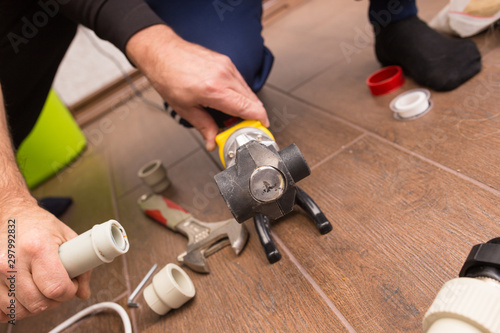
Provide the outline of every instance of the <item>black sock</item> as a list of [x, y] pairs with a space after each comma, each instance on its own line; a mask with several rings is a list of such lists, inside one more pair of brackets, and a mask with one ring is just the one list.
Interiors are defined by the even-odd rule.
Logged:
[[48, 198], [39, 199], [38, 202], [39, 206], [43, 208], [51, 213], [55, 216], [58, 217], [64, 213], [69, 207], [72, 204], [73, 200], [69, 197], [46, 197]]
[[402, 67], [405, 73], [411, 77], [419, 84], [437, 91], [448, 91], [456, 88], [479, 72], [481, 68], [481, 56], [474, 42], [470, 40], [447, 37], [433, 30], [416, 16], [411, 17], [392, 23], [385, 27], [376, 27], [376, 37], [375, 50], [378, 59], [383, 66], [398, 65]]

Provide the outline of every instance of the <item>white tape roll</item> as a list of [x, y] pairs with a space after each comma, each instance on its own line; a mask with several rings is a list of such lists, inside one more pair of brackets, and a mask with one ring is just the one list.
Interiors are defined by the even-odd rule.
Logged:
[[390, 106], [391, 109], [394, 113], [394, 117], [399, 120], [405, 120], [414, 119], [424, 114], [429, 111], [432, 105], [431, 101], [429, 100], [430, 96], [429, 90], [425, 89], [414, 89], [399, 95], [391, 101]]

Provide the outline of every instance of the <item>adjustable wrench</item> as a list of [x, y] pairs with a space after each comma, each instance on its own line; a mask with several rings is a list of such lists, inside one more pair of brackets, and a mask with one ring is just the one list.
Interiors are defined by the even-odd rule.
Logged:
[[194, 271], [201, 273], [209, 273], [209, 269], [206, 260], [207, 257], [226, 246], [231, 245], [237, 256], [241, 252], [246, 244], [249, 235], [245, 226], [236, 222], [234, 218], [219, 222], [208, 223], [202, 222], [195, 218], [187, 211], [177, 204], [166, 198], [156, 194], [145, 194], [138, 199], [138, 204], [145, 214], [162, 224], [173, 230], [182, 234], [188, 238], [187, 250], [177, 257], [177, 260], [190, 268]]

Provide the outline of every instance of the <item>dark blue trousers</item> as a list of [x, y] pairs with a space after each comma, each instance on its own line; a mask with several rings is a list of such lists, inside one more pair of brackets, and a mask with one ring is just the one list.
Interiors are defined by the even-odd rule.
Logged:
[[[274, 58], [270, 51], [265, 47], [261, 32], [262, 0], [146, 0], [153, 10], [184, 39], [229, 56], [253, 91], [257, 91], [262, 88], [270, 72]], [[369, 17], [371, 23], [383, 26], [417, 14], [415, 0], [370, 0]]]
[[265, 46], [261, 34], [262, 0], [145, 0], [150, 6], [171, 28], [185, 40], [195, 43], [230, 57], [233, 62], [248, 84], [254, 92], [259, 91], [264, 84], [270, 72], [274, 58], [270, 51]]
[[372, 25], [377, 26], [375, 25], [385, 26], [393, 22], [396, 22], [417, 14], [417, 9], [416, 5], [415, 0], [371, 0], [369, 8], [369, 19]]

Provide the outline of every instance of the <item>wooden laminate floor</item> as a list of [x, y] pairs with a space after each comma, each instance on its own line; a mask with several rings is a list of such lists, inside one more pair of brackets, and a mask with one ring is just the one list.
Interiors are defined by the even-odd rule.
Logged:
[[[140, 308], [127, 309], [136, 332], [420, 332], [422, 318], [443, 283], [455, 277], [472, 245], [500, 236], [500, 94], [500, 40], [498, 31], [490, 31], [474, 38], [483, 54], [483, 71], [455, 91], [444, 93], [432, 92], [433, 109], [425, 116], [412, 121], [396, 121], [389, 109], [389, 103], [398, 93], [418, 86], [410, 79], [395, 93], [380, 97], [372, 97], [364, 83], [367, 76], [380, 67], [373, 54], [373, 44], [366, 17], [367, 3], [354, 1], [309, 0], [264, 29], [264, 38], [277, 59], [269, 82], [260, 94], [270, 115], [271, 129], [281, 147], [296, 142], [312, 168], [312, 175], [299, 183], [317, 201], [333, 224], [333, 232], [321, 237], [312, 223], [299, 210], [272, 225], [273, 235], [284, 258], [275, 265], [268, 264], [252, 223], [247, 221], [251, 239], [239, 258], [228, 247], [208, 258], [211, 274], [203, 275], [185, 269], [198, 290], [194, 300], [162, 317], [153, 314], [146, 306], [142, 295], [137, 298]], [[120, 221], [129, 234], [131, 249], [126, 255], [94, 270], [91, 286], [93, 294], [89, 301], [72, 300], [59, 308], [19, 322], [15, 327], [0, 326], [0, 332], [45, 332], [88, 305], [104, 301], [114, 301], [125, 306], [127, 297], [154, 263], [164, 266], [185, 250], [186, 239], [153, 222], [143, 215], [136, 204], [138, 197], [148, 191], [135, 176], [141, 165], [153, 159], [161, 159], [167, 167], [172, 186], [163, 193], [190, 211], [200, 220], [215, 221], [229, 218], [230, 214], [215, 186], [213, 177], [220, 169], [215, 157], [203, 149], [198, 134], [177, 125], [171, 119], [135, 97], [85, 128], [89, 143], [87, 151], [77, 162], [35, 191], [36, 196], [71, 195], [75, 202], [62, 219], [79, 233], [113, 217]], [[66, 332], [122, 332], [121, 322], [115, 314], [102, 313], [81, 321]], [[447, 1], [419, 1], [420, 16], [428, 21]], [[359, 52], [346, 57], [339, 46], [343, 43], [353, 44], [364, 30], [365, 44], [357, 44]], [[158, 104], [162, 101], [151, 88], [144, 95]]]

